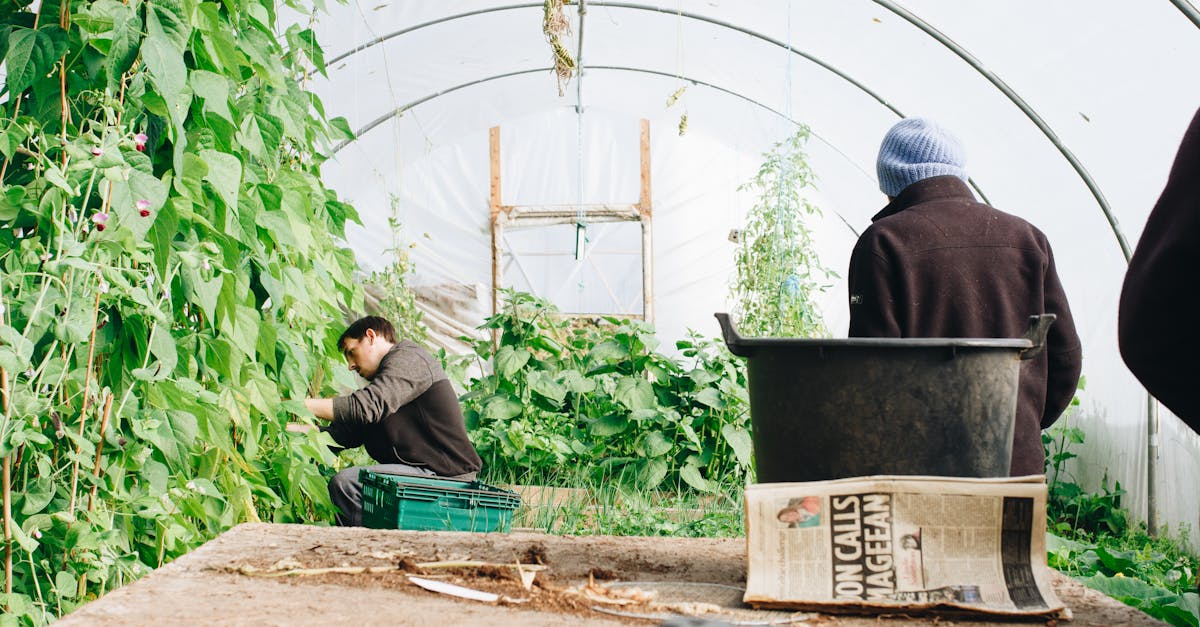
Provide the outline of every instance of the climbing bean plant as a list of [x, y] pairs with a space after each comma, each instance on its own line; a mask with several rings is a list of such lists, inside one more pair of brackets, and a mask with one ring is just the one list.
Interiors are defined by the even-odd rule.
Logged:
[[17, 0], [0, 5], [0, 55], [8, 69], [0, 113], [0, 444], [3, 469], [5, 578], [0, 623], [40, 624], [195, 547], [242, 520], [295, 521], [326, 517], [330, 509], [319, 464], [332, 462], [324, 434], [287, 432], [283, 427], [304, 396], [348, 381], [333, 349], [345, 309], [362, 309], [362, 293], [350, 276], [355, 260], [339, 242], [356, 212], [321, 185], [321, 149], [350, 134], [343, 120], [326, 120], [320, 101], [302, 87], [308, 70], [324, 71], [322, 54], [310, 29], [281, 26], [275, 1], [125, 0]]
[[827, 334], [815, 301], [816, 295], [829, 287], [828, 281], [837, 275], [820, 264], [806, 220], [821, 213], [802, 192], [815, 186], [815, 176], [802, 149], [810, 134], [808, 127], [800, 126], [793, 134], [764, 154], [764, 160], [754, 178], [739, 189], [755, 194], [755, 203], [748, 213], [735, 258], [736, 274], [730, 291], [739, 328], [743, 334], [791, 337], [813, 337]]

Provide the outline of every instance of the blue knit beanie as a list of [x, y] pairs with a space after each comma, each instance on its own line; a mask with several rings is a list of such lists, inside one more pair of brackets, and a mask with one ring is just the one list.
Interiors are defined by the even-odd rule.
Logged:
[[882, 142], [877, 161], [877, 174], [881, 190], [886, 196], [894, 197], [911, 184], [924, 179], [944, 175], [955, 175], [966, 182], [967, 178], [965, 170], [965, 152], [959, 140], [948, 131], [933, 121], [922, 118], [906, 118], [895, 124], [888, 132]]

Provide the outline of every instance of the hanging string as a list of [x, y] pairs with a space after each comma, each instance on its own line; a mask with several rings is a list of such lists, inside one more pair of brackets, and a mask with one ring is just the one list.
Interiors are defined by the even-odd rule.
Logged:
[[[784, 316], [785, 300], [790, 300], [799, 282], [793, 268], [783, 266], [786, 261], [785, 250], [790, 248], [795, 235], [792, 212], [786, 203], [788, 192], [784, 185], [790, 180], [792, 147], [789, 134], [779, 154], [783, 159], [779, 165], [776, 182], [777, 191], [776, 238], [772, 246], [774, 260], [773, 267], [778, 268], [781, 273], [776, 302], [777, 315], [775, 316], [773, 334], [779, 336]], [[788, 120], [792, 120], [792, 0], [787, 0], [786, 45], [784, 111]]]
[[[672, 107], [683, 97], [687, 89], [687, 85], [683, 82], [684, 67], [683, 25], [682, 12], [682, 0], [677, 0], [676, 46], [675, 73], [677, 87], [667, 100], [667, 108]], [[681, 136], [685, 135], [688, 127], [688, 113], [685, 101], [678, 125], [678, 134]]]
[[[583, 0], [579, 4], [579, 47], [577, 51], [577, 63], [580, 70], [576, 79], [577, 83], [576, 88], [577, 100], [576, 105], [577, 135], [577, 216], [575, 250], [575, 260], [580, 264], [587, 257], [587, 218], [583, 203], [583, 190], [585, 161], [584, 156], [583, 125], [582, 78], [582, 53], [583, 21], [586, 9]], [[577, 309], [583, 311], [583, 297], [586, 287], [583, 271], [579, 271], [580, 279], [577, 286], [578, 302]]]

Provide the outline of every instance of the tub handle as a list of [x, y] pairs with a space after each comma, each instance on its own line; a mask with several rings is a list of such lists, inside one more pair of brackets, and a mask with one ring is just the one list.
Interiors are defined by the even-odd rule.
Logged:
[[723, 337], [730, 352], [737, 356], [746, 357], [751, 356], [754, 352], [752, 348], [742, 343], [742, 339], [736, 330], [732, 321], [728, 313], [714, 313], [721, 327]]
[[1022, 337], [1031, 341], [1032, 347], [1020, 351], [1020, 360], [1028, 360], [1037, 356], [1044, 350], [1048, 331], [1050, 327], [1056, 319], [1056, 314], [1042, 314], [1030, 316], [1029, 319], [1030, 325]]

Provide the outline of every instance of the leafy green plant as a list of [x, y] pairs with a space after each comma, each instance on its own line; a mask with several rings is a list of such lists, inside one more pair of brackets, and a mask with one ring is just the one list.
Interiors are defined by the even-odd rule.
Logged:
[[330, 510], [320, 465], [333, 463], [324, 434], [291, 434], [282, 428], [300, 397], [350, 381], [332, 351], [344, 309], [362, 309], [362, 292], [351, 278], [353, 255], [339, 245], [346, 223], [358, 217], [319, 181], [322, 146], [348, 135], [344, 120], [325, 120], [320, 101], [300, 87], [310, 68], [325, 71], [312, 31], [294, 25], [276, 37], [275, 5], [246, 1], [180, 3], [175, 0], [54, 0], [34, 6], [22, 0], [0, 6], [0, 57], [6, 62], [6, 101], [0, 105], [0, 342], [0, 457], [12, 486], [4, 491], [10, 593], [0, 596], [7, 622], [41, 624], [178, 556], [240, 521], [263, 519], [282, 522], [327, 518]]
[[717, 341], [692, 337], [677, 344], [684, 359], [676, 360], [655, 351], [659, 343], [649, 323], [607, 317], [599, 327], [574, 328], [546, 302], [524, 293], [508, 291], [503, 311], [489, 318], [483, 327], [497, 331], [498, 343], [475, 341], [476, 358], [493, 364], [493, 372], [471, 382], [462, 400], [469, 427], [487, 466], [507, 468], [540, 478], [551, 478], [564, 466], [582, 465], [594, 468], [598, 476], [620, 476], [648, 490], [665, 485], [713, 492], [724, 480], [743, 478], [751, 467], [748, 405], [743, 368]]
[[392, 235], [392, 246], [384, 252], [391, 257], [391, 263], [382, 270], [374, 272], [367, 278], [366, 287], [368, 294], [377, 297], [376, 311], [371, 312], [389, 320], [394, 325], [399, 337], [423, 344], [429, 335], [427, 329], [421, 322], [424, 314], [417, 307], [415, 294], [408, 285], [414, 271], [414, 264], [408, 253], [410, 246], [405, 246], [401, 237], [402, 225], [399, 219], [399, 199], [391, 195], [388, 222]]
[[[1130, 524], [1128, 513], [1121, 508], [1121, 497], [1124, 493], [1119, 484], [1110, 490], [1105, 479], [1100, 493], [1090, 493], [1081, 488], [1066, 468], [1067, 461], [1077, 458], [1071, 447], [1085, 442], [1085, 432], [1064, 420], [1042, 434], [1046, 452], [1048, 488], [1047, 519], [1049, 531], [1047, 545], [1049, 565], [1074, 577], [1087, 585], [1178, 627], [1197, 627], [1200, 623], [1200, 598], [1197, 593], [1200, 558], [1188, 552], [1186, 529], [1176, 539], [1163, 534], [1151, 537], [1143, 524]], [[1079, 405], [1078, 395], [1071, 405]]]
[[800, 126], [796, 132], [764, 154], [764, 160], [755, 178], [739, 188], [757, 194], [757, 200], [749, 212], [735, 258], [736, 274], [730, 293], [740, 329], [747, 334], [792, 337], [814, 337], [828, 334], [814, 301], [816, 294], [828, 288], [828, 280], [837, 275], [820, 264], [805, 219], [821, 212], [803, 194], [803, 190], [814, 186], [815, 178], [803, 149], [810, 133], [808, 127]]

